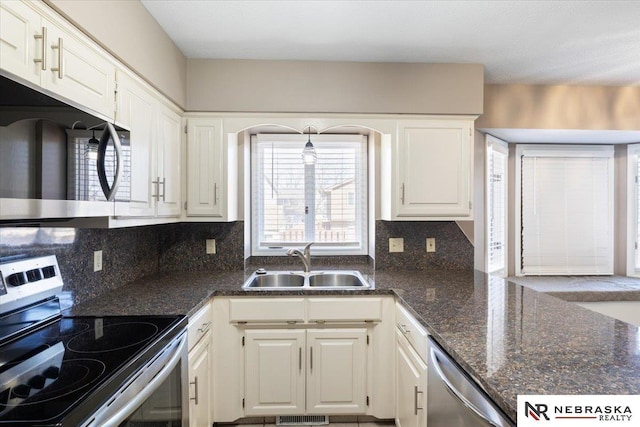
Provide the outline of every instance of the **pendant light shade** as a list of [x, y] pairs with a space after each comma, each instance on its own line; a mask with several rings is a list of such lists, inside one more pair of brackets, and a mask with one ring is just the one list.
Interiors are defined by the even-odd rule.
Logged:
[[311, 126], [309, 126], [309, 133], [308, 140], [302, 152], [302, 160], [303, 164], [308, 165], [314, 165], [317, 160], [317, 154], [315, 149], [310, 139], [310, 130]]

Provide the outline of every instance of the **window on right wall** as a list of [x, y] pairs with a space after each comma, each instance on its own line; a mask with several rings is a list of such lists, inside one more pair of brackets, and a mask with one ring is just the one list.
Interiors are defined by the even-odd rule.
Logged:
[[628, 240], [627, 251], [628, 255], [627, 262], [627, 275], [632, 276], [640, 277], [640, 181], [640, 144], [632, 144], [628, 146], [628, 151], [627, 155], [628, 161], [627, 169], [628, 173], [628, 202], [627, 206], [628, 212]]
[[516, 149], [517, 162], [516, 169], [517, 210], [516, 217], [520, 231], [520, 239], [516, 239], [516, 251], [520, 256], [516, 269], [516, 275], [598, 275], [613, 274], [614, 234], [614, 151], [612, 146], [518, 145]]

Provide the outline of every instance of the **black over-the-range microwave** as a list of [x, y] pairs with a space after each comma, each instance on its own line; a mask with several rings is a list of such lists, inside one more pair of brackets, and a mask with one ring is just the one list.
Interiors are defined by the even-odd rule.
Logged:
[[105, 216], [114, 215], [116, 202], [129, 202], [131, 190], [131, 144], [129, 131], [4, 76], [0, 76], [0, 222], [10, 222], [23, 220]]

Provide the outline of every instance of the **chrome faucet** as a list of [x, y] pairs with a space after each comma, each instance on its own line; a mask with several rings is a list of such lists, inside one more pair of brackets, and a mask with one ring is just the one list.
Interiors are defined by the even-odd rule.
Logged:
[[313, 242], [306, 245], [302, 251], [298, 249], [290, 249], [286, 252], [288, 256], [292, 256], [296, 255], [301, 258], [304, 265], [304, 271], [307, 273], [311, 271], [311, 259], [310, 248]]

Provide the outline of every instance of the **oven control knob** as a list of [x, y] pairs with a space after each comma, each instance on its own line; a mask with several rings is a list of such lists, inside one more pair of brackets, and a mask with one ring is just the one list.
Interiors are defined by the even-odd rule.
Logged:
[[55, 366], [51, 366], [45, 370], [42, 374], [45, 378], [53, 379], [57, 379], [59, 375], [60, 369]]
[[7, 283], [12, 286], [19, 286], [23, 285], [27, 283], [26, 277], [25, 277], [24, 273], [20, 272], [21, 273], [15, 273], [11, 275], [9, 275], [6, 279]]
[[20, 384], [13, 388], [11, 394], [11, 398], [19, 398], [24, 399], [29, 397], [29, 394], [31, 389], [32, 388], [27, 385], [23, 384]]
[[33, 377], [26, 383], [32, 388], [37, 389], [41, 389], [45, 386], [46, 378], [42, 375], [37, 375]]
[[42, 268], [42, 273], [44, 278], [50, 278], [55, 276], [56, 275], [56, 271], [54, 266], [47, 266]]

